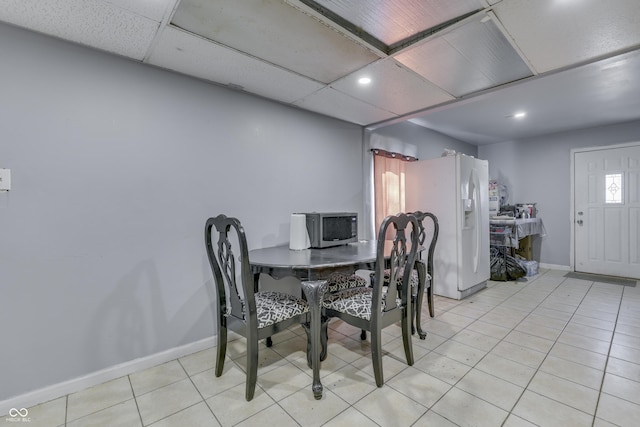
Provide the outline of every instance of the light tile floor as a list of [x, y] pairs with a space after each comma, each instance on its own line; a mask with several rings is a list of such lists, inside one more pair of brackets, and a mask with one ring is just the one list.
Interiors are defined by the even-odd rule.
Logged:
[[[435, 297], [436, 317], [429, 318], [425, 307], [423, 324], [428, 332], [427, 340], [414, 339], [415, 364], [407, 367], [398, 327], [387, 328], [384, 333], [384, 387], [377, 388], [373, 377], [369, 342], [359, 340], [360, 331], [334, 319], [330, 325], [329, 355], [320, 370], [325, 391], [322, 400], [314, 400], [310, 389], [311, 373], [306, 364], [306, 338], [300, 326], [275, 336], [273, 348], [261, 347], [257, 391], [252, 402], [245, 402], [244, 339], [231, 341], [223, 375], [217, 379], [214, 374], [215, 347], [30, 408], [30, 426], [152, 426], [156, 427], [177, 426], [390, 426], [640, 426], [640, 288], [563, 278], [565, 272], [549, 270], [520, 282], [489, 282], [488, 288], [462, 301]], [[0, 421], [8, 425], [17, 425], [5, 416]]]

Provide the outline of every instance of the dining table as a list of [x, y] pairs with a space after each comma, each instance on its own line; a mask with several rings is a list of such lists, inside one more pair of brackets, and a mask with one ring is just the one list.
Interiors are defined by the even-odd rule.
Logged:
[[[300, 280], [305, 297], [309, 305], [309, 322], [305, 326], [309, 338], [308, 361], [313, 372], [312, 390], [315, 398], [321, 399], [323, 391], [323, 387], [320, 380], [320, 361], [326, 354], [326, 322], [323, 322], [321, 313], [323, 298], [327, 285], [326, 279], [333, 273], [338, 272], [346, 274], [352, 274], [359, 270], [369, 270], [374, 271], [377, 255], [377, 240], [366, 240], [332, 247], [295, 250], [290, 249], [288, 245], [275, 246], [257, 249], [249, 251], [249, 261], [253, 275], [256, 289], [258, 289], [260, 274], [266, 274], [275, 279], [281, 279], [287, 277], [294, 277]], [[393, 243], [388, 240], [385, 244], [385, 253], [389, 252]]]

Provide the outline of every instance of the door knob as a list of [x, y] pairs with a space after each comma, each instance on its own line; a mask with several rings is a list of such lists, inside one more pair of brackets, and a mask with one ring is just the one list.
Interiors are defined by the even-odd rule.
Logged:
[[583, 221], [584, 220], [581, 219], [577, 220], [577, 224], [580, 225], [584, 224], [583, 223]]
[[580, 211], [579, 210], [578, 215], [583, 215], [583, 213], [584, 212]]

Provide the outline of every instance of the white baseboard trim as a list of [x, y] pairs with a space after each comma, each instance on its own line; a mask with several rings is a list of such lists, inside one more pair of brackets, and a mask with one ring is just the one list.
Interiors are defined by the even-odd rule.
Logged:
[[19, 409], [31, 407], [99, 384], [179, 358], [217, 345], [217, 336], [207, 338], [147, 356], [129, 361], [76, 378], [26, 393], [0, 402], [0, 415], [7, 414], [13, 408]]
[[551, 264], [543, 263], [539, 263], [539, 268], [549, 269], [554, 270], [569, 271], [573, 271], [573, 270], [570, 266], [562, 265]]

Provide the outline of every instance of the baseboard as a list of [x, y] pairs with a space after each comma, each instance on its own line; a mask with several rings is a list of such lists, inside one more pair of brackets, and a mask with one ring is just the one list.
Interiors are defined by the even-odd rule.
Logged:
[[571, 267], [570, 266], [562, 265], [551, 264], [543, 263], [539, 263], [539, 268], [554, 270], [569, 271], [573, 271]]
[[91, 373], [87, 375], [35, 390], [0, 402], [0, 415], [9, 413], [12, 408], [28, 408], [96, 385], [179, 358], [214, 346], [217, 342], [217, 337], [213, 336], [205, 339], [136, 359]]

